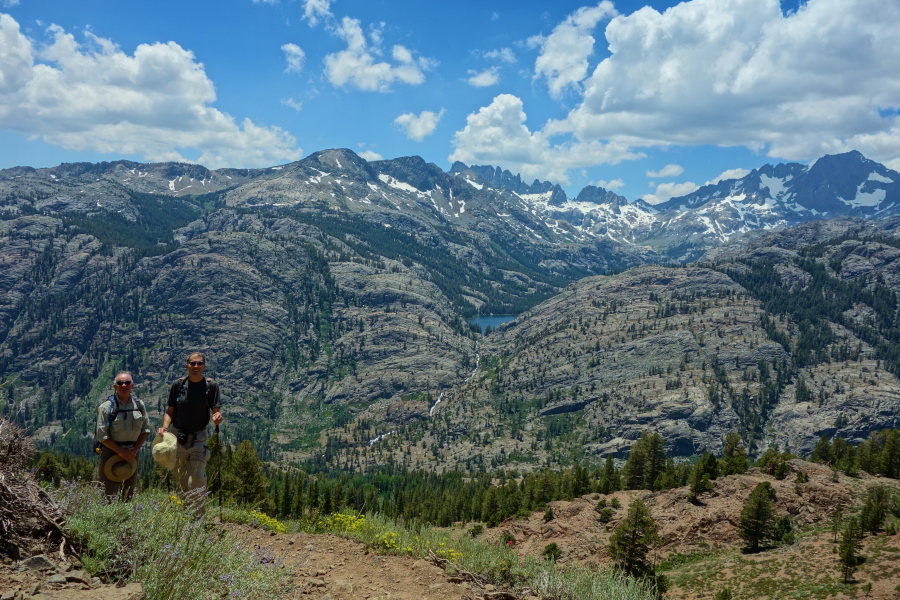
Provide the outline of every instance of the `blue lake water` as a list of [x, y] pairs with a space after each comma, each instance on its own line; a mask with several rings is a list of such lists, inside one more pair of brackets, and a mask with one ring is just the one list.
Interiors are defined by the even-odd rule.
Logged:
[[495, 329], [500, 325], [514, 320], [518, 315], [487, 315], [467, 320], [469, 324], [478, 324], [484, 332], [488, 326], [492, 329]]

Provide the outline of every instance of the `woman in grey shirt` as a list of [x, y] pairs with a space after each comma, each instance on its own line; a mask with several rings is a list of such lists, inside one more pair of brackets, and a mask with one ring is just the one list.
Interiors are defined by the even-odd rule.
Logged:
[[136, 491], [137, 475], [137, 458], [139, 450], [151, 432], [150, 424], [144, 404], [132, 395], [134, 381], [130, 372], [124, 371], [114, 377], [114, 394], [110, 396], [98, 406], [96, 437], [100, 445], [99, 481], [103, 483], [107, 497], [111, 498], [117, 496], [122, 499], [127, 499]]

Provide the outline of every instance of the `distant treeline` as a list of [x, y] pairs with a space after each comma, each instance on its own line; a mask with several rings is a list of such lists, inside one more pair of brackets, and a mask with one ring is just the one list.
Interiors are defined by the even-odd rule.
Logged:
[[[569, 500], [590, 493], [605, 494], [624, 489], [645, 489], [654, 491], [689, 486], [692, 499], [711, 489], [716, 478], [745, 472], [751, 465], [738, 433], [726, 435], [722, 456], [705, 453], [693, 461], [676, 462], [664, 453], [664, 439], [657, 433], [645, 432], [635, 443], [627, 460], [619, 467], [610, 455], [600, 468], [589, 469], [578, 465], [563, 470], [520, 473], [516, 471], [470, 474], [454, 471], [439, 474], [387, 465], [366, 473], [277, 468], [261, 462], [251, 441], [244, 440], [235, 448], [212, 437], [209, 443], [212, 457], [208, 466], [209, 492], [215, 500], [258, 508], [279, 518], [296, 519], [348, 509], [361, 513], [379, 513], [402, 521], [448, 526], [455, 522], [483, 522], [493, 527], [508, 518], [544, 510], [550, 501]], [[860, 471], [891, 478], [900, 478], [900, 429], [890, 429], [875, 433], [858, 447], [839, 438], [822, 437], [809, 459], [855, 477]], [[44, 450], [33, 460], [38, 477], [57, 484], [64, 479], [89, 480], [96, 461], [82, 457]], [[797, 456], [769, 448], [752, 464], [781, 480], [790, 473], [787, 461]], [[141, 463], [141, 485], [148, 488], [172, 486], [144, 452]], [[615, 507], [611, 505], [602, 509], [600, 517], [611, 519]]]

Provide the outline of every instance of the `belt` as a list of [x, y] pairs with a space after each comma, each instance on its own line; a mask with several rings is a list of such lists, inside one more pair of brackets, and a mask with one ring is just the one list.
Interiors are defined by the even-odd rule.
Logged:
[[202, 440], [197, 440], [198, 434], [206, 435], [206, 429], [195, 431], [184, 430], [173, 427], [174, 431], [172, 432], [176, 437], [179, 443], [183, 445], [186, 448], [193, 448], [195, 441], [204, 441]]

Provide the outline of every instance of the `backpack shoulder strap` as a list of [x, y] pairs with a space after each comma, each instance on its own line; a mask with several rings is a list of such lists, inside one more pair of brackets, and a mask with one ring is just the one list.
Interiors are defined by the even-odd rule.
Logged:
[[177, 401], [181, 402], [185, 400], [187, 392], [187, 377], [180, 377], [178, 380], [178, 392]]
[[116, 399], [115, 395], [111, 395], [108, 399], [110, 406], [108, 413], [107, 423], [107, 427], [111, 427], [112, 422], [116, 419], [118, 412], [118, 403]]
[[212, 396], [212, 392], [213, 380], [206, 378], [206, 386], [205, 395], [206, 403], [209, 409], [212, 410], [213, 406]]

